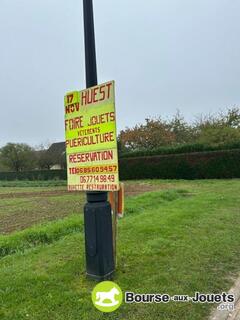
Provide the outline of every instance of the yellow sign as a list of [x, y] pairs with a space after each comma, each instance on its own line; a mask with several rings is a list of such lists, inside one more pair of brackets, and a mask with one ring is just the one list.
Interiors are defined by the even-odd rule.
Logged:
[[68, 186], [69, 191], [83, 190], [88, 191], [115, 191], [119, 189], [118, 164], [116, 129], [115, 98], [114, 91], [114, 80], [82, 91], [76, 91], [68, 93], [64, 98], [65, 110], [65, 128], [66, 148], [67, 164]]

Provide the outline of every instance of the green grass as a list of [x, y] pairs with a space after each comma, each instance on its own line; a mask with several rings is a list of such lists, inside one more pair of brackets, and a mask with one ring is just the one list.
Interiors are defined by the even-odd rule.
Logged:
[[23, 252], [28, 249], [42, 244], [49, 244], [69, 234], [82, 231], [83, 229], [83, 215], [73, 215], [65, 219], [59, 220], [53, 223], [50, 223], [38, 226], [34, 226], [23, 231], [17, 232], [12, 234], [8, 236], [0, 236], [0, 258], [17, 252]]
[[[194, 294], [195, 291], [208, 292], [221, 292], [229, 289], [240, 270], [239, 262], [240, 256], [240, 196], [240, 180], [208, 180], [202, 181], [150, 181], [173, 189], [154, 192], [126, 199], [126, 216], [119, 221], [118, 244], [118, 263], [115, 280], [124, 291], [130, 290], [135, 292], [144, 293]], [[33, 320], [48, 319], [61, 320], [72, 319], [135, 319], [194, 320], [207, 319], [212, 306], [205, 304], [180, 303], [158, 304], [124, 304], [113, 314], [103, 314], [95, 309], [91, 302], [91, 291], [96, 283], [85, 278], [84, 253], [84, 236], [82, 230], [83, 220], [78, 215], [9, 235], [0, 237], [0, 247], [9, 246], [10, 250], [5, 252], [0, 260], [0, 319], [7, 320], [29, 319]]]

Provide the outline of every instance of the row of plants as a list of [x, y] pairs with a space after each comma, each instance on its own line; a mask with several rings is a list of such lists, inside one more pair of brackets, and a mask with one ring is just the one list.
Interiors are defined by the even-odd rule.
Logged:
[[234, 149], [236, 150], [213, 151], [209, 152], [191, 153], [151, 156], [120, 159], [120, 175], [122, 180], [131, 179], [206, 179], [240, 178], [240, 149]]
[[240, 141], [238, 142], [231, 143], [219, 145], [209, 145], [196, 143], [194, 144], [188, 144], [175, 146], [167, 147], [163, 147], [151, 150], [144, 150], [120, 153], [119, 156], [121, 158], [131, 158], [135, 157], [152, 156], [156, 155], [175, 154], [190, 153], [195, 152], [214, 151], [225, 150], [240, 149]]
[[[186, 153], [180, 153], [178, 154], [142, 156], [127, 158], [129, 157], [121, 158], [119, 162], [120, 168], [120, 180], [141, 179], [202, 179], [225, 178], [240, 178], [240, 147], [239, 149]], [[0, 172], [0, 180], [61, 180], [66, 180], [67, 176], [66, 170], [36, 170], [32, 171], [12, 172]]]

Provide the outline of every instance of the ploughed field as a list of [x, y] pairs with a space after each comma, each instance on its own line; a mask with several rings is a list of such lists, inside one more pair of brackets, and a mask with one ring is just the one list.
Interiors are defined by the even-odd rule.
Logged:
[[[0, 225], [1, 229], [0, 242], [0, 320], [20, 320], [24, 319], [35, 320], [55, 319], [60, 320], [116, 319], [131, 319], [198, 320], [207, 319], [216, 305], [186, 302], [152, 303], [145, 304], [133, 303], [129, 304], [123, 303], [119, 309], [113, 313], [105, 315], [95, 309], [91, 301], [91, 292], [96, 283], [85, 277], [84, 234], [82, 207], [86, 199], [83, 193], [68, 193], [64, 182], [20, 182], [0, 183]], [[119, 220], [118, 227], [117, 254], [117, 268], [114, 279], [124, 292], [129, 291], [136, 293], [152, 293], [194, 296], [197, 291], [203, 293], [226, 293], [238, 277], [240, 272], [240, 179], [234, 180], [217, 180], [175, 181], [161, 180], [126, 182], [126, 204], [125, 217]]]
[[[36, 182], [18, 181], [14, 187], [14, 182], [4, 182], [0, 183], [0, 234], [7, 234], [15, 231], [24, 229], [32, 225], [65, 217], [72, 214], [82, 214], [85, 201], [85, 192], [68, 192], [67, 190], [65, 181]], [[149, 191], [157, 190], [162, 187], [150, 182], [137, 182], [136, 184], [132, 182], [126, 182], [125, 192], [126, 196], [135, 195]]]

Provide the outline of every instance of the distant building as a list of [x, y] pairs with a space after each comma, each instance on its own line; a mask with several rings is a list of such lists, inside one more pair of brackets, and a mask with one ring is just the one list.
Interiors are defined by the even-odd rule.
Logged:
[[66, 167], [66, 151], [65, 142], [56, 142], [58, 143], [53, 143], [49, 148], [46, 153], [46, 155], [49, 159], [51, 164], [49, 165], [50, 170], [65, 169]]

